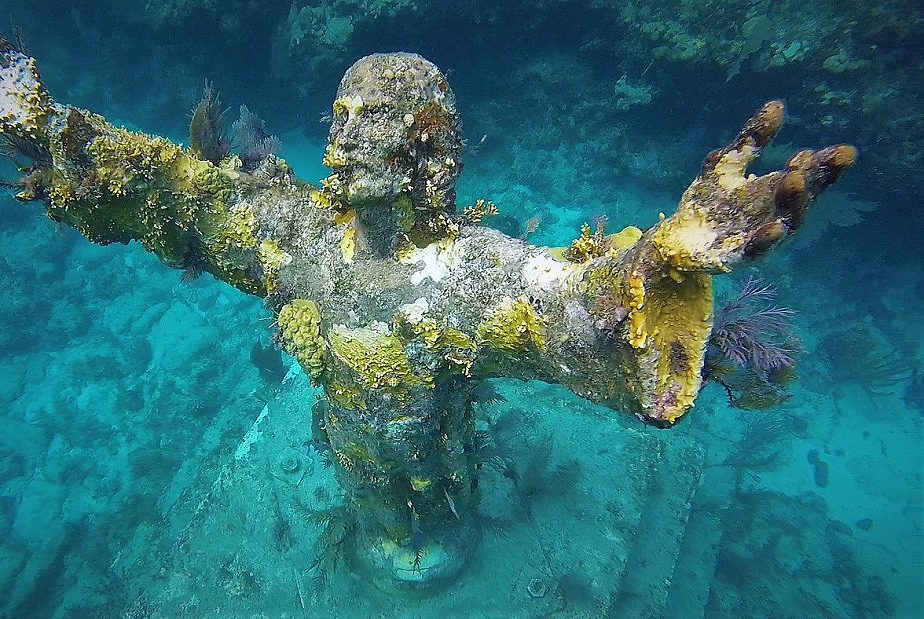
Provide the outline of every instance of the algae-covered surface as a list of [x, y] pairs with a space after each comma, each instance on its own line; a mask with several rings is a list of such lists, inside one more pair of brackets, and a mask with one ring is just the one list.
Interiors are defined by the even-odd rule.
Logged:
[[[924, 22], [915, 2], [642, 3], [553, 1], [439, 3], [344, 0], [336, 2], [88, 1], [69, 3], [1, 0], [56, 100], [103, 113], [111, 122], [188, 143], [187, 126], [208, 77], [235, 118], [244, 103], [281, 139], [278, 152], [306, 181], [320, 180], [330, 109], [339, 76], [362, 54], [399, 49], [423, 53], [449, 74], [466, 135], [458, 204], [490, 198], [501, 212], [484, 223], [537, 244], [564, 248], [601, 215], [614, 231], [631, 224], [645, 230], [671, 211], [708, 152], [726, 142], [757, 105], [770, 98], [785, 98], [790, 116], [757, 171], [779, 168], [798, 149], [842, 142], [859, 146], [860, 160], [809, 212], [803, 229], [764, 260], [716, 281], [717, 308], [733, 298], [752, 275], [775, 287], [773, 304], [793, 310], [787, 340], [796, 361], [795, 379], [778, 392], [747, 395], [709, 380], [686, 419], [670, 430], [659, 430], [544, 383], [497, 380], [477, 391], [476, 428], [495, 456], [480, 469], [475, 529], [459, 578], [429, 591], [393, 589], [353, 563], [354, 525], [343, 507], [329, 454], [313, 432], [311, 410], [320, 393], [271, 336], [272, 313], [258, 300], [200, 273], [172, 271], [137, 244], [98, 247], [44, 216], [41, 204], [16, 202], [14, 187], [0, 194], [0, 615], [14, 617], [618, 617], [914, 617], [924, 613], [922, 423], [924, 412], [924, 268], [921, 261], [924, 129], [919, 51]], [[13, 182], [21, 175], [4, 160], [0, 179]]]

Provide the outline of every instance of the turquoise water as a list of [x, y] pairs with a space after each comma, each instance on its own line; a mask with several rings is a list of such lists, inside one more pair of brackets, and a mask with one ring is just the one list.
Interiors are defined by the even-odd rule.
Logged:
[[[785, 98], [790, 117], [760, 167], [775, 170], [800, 148], [856, 143], [860, 162], [817, 202], [801, 232], [767, 259], [716, 282], [720, 306], [753, 274], [776, 286], [776, 303], [794, 310], [792, 332], [798, 337], [797, 378], [781, 402], [767, 410], [741, 409], [714, 382], [705, 388], [687, 419], [671, 430], [658, 430], [545, 384], [497, 381], [498, 398], [478, 404], [479, 425], [506, 449], [523, 482], [490, 468], [481, 473], [483, 533], [457, 583], [429, 595], [392, 594], [376, 588], [344, 564], [315, 569], [317, 525], [287, 509], [292, 497], [318, 508], [336, 506], [337, 484], [312, 441], [304, 404], [316, 396], [303, 374], [271, 343], [271, 313], [258, 301], [206, 276], [188, 281], [134, 244], [98, 247], [44, 217], [40, 203], [20, 204], [4, 189], [0, 207], [0, 615], [14, 617], [164, 616], [523, 617], [913, 617], [923, 613], [922, 466], [924, 283], [922, 260], [924, 16], [915, 2], [616, 2], [565, 0], [532, 2], [365, 0], [297, 2], [95, 0], [69, 3], [2, 2], [56, 99], [103, 114], [113, 123], [183, 141], [204, 80], [213, 80], [227, 106], [248, 105], [281, 138], [281, 155], [308, 182], [320, 180], [330, 104], [343, 71], [366, 52], [402, 50], [421, 52], [450, 75], [467, 140], [459, 203], [490, 197], [501, 210], [488, 224], [519, 237], [532, 217], [539, 219], [531, 243], [565, 246], [596, 216], [646, 228], [671, 211], [708, 151], [726, 143], [763, 100]], [[0, 177], [12, 181], [16, 172], [6, 164]]]

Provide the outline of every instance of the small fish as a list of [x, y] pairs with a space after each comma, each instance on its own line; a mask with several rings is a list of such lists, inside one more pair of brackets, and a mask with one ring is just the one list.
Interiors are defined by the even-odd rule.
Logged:
[[457, 511], [454, 501], [448, 493], [448, 492], [444, 486], [443, 490], [449, 506], [452, 512], [459, 521], [460, 517]]

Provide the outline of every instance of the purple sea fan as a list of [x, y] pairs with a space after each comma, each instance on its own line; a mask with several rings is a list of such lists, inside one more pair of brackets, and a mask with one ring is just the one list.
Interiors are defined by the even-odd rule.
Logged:
[[743, 286], [736, 299], [724, 306], [715, 321], [710, 342], [721, 354], [739, 366], [751, 369], [765, 375], [774, 370], [794, 367], [796, 348], [784, 340], [792, 341], [790, 322], [794, 314], [792, 309], [773, 305], [776, 293], [772, 286], [754, 277], [750, 277]]
[[239, 119], [232, 124], [232, 133], [235, 144], [245, 168], [255, 167], [261, 160], [270, 155], [276, 154], [281, 145], [279, 139], [268, 131], [265, 122], [250, 111], [245, 105], [241, 105]]

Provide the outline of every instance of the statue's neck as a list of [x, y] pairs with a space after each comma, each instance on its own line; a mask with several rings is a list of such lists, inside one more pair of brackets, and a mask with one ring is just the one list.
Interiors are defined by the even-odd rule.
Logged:
[[357, 247], [379, 257], [392, 256], [404, 245], [409, 242], [419, 246], [425, 246], [449, 233], [447, 226], [453, 219], [450, 215], [443, 213], [416, 208], [410, 197], [403, 195], [396, 198], [385, 198], [367, 201], [355, 206], [356, 214]]

